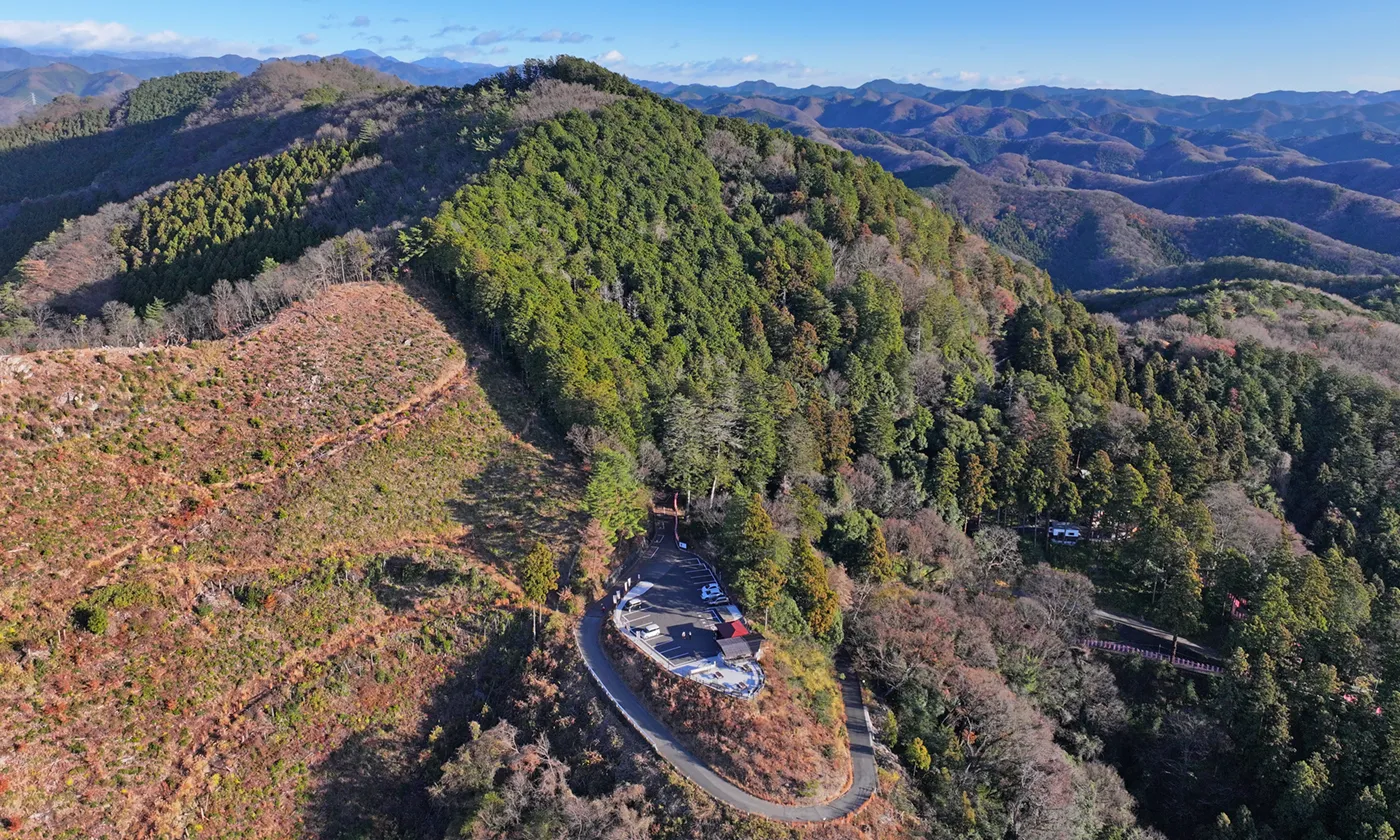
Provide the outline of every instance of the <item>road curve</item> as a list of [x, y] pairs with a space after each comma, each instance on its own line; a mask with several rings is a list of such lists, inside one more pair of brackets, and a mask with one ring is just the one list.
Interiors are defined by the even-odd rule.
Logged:
[[759, 798], [721, 777], [689, 752], [626, 685], [603, 650], [602, 633], [606, 620], [606, 610], [600, 605], [594, 605], [576, 628], [576, 640], [585, 662], [598, 684], [637, 731], [684, 776], [717, 800], [738, 810], [784, 822], [822, 822], [842, 818], [859, 810], [877, 790], [877, 774], [868, 714], [864, 705], [858, 678], [848, 671], [842, 682], [847, 731], [851, 748], [852, 784], [846, 791], [828, 802], [808, 805], [784, 805]]

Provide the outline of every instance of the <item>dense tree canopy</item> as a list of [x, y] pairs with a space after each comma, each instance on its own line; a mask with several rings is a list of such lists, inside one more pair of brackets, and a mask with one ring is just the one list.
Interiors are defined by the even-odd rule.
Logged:
[[308, 247], [325, 239], [328, 233], [303, 220], [303, 212], [314, 188], [365, 151], [359, 141], [348, 144], [322, 143], [296, 148], [271, 158], [233, 167], [211, 178], [201, 176], [180, 183], [138, 207], [138, 219], [130, 229], [121, 231], [121, 249], [126, 268], [122, 294], [133, 303], [146, 303], [154, 299], [179, 300], [188, 292], [205, 293], [219, 279], [237, 280], [253, 275], [266, 259], [277, 261], [297, 256]]

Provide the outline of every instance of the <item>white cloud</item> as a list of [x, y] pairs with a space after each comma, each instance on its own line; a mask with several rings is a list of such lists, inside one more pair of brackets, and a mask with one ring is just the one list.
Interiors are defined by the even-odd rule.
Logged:
[[583, 33], [562, 31], [558, 29], [551, 29], [530, 38], [531, 42], [548, 43], [581, 43], [590, 40], [593, 36]]
[[475, 31], [476, 26], [466, 26], [458, 24], [448, 24], [432, 35], [433, 38], [444, 37], [450, 34], [471, 31]]
[[536, 35], [528, 36], [524, 30], [518, 28], [510, 31], [498, 30], [491, 30], [482, 32], [473, 38], [471, 44], [478, 46], [485, 46], [502, 42], [513, 41], [524, 41], [538, 43], [566, 43], [575, 44], [591, 40], [592, 36], [584, 33], [560, 30], [556, 28], [547, 30]]
[[509, 49], [503, 45], [494, 46], [487, 50], [475, 45], [467, 44], [455, 44], [435, 49], [432, 54], [460, 61], [479, 59], [491, 55], [500, 55]]
[[297, 40], [304, 45], [312, 45], [317, 43], [320, 39], [317, 34], [308, 32], [298, 36]]
[[479, 49], [465, 45], [458, 44], [444, 47], [434, 50], [433, 55], [459, 60], [478, 57], [482, 54]]
[[748, 54], [738, 58], [727, 57], [705, 60], [669, 63], [633, 64], [615, 49], [593, 59], [635, 79], [725, 85], [764, 78], [791, 83], [799, 82], [807, 84], [831, 80], [831, 75], [826, 71], [808, 66], [791, 59], [767, 60], [756, 54]]
[[349, 24], [351, 27], [362, 28], [370, 26], [371, 21], [366, 15], [358, 15]]
[[476, 46], [485, 46], [509, 40], [517, 40], [523, 37], [523, 31], [517, 30], [510, 32], [505, 32], [498, 30], [489, 30], [479, 34], [472, 39], [471, 43]]
[[[1032, 84], [1032, 81], [1026, 77], [1021, 75], [1001, 76], [994, 75], [985, 78], [985, 82], [987, 86], [999, 89], [1009, 89], [1023, 87]], [[1035, 82], [1038, 84], [1042, 82]]]
[[933, 69], [928, 71], [897, 76], [899, 81], [922, 84], [933, 87], [951, 89], [993, 89], [1004, 90], [1039, 85], [1069, 87], [1102, 87], [1106, 84], [1101, 81], [1092, 81], [1057, 73], [1044, 76], [1034, 76], [1022, 69], [1010, 74], [987, 73], [979, 71], [962, 70], [957, 72], [946, 72], [940, 69]]
[[89, 20], [76, 22], [0, 20], [0, 43], [28, 48], [53, 49], [71, 52], [149, 52], [184, 55], [238, 53], [248, 55], [258, 50], [253, 45], [214, 38], [184, 35], [170, 30], [143, 33], [135, 31], [124, 24]]

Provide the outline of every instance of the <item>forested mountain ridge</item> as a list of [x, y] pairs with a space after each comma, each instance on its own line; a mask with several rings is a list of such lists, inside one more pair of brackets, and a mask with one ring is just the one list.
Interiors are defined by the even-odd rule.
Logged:
[[[229, 73], [193, 73], [148, 80], [111, 106], [59, 101], [47, 107], [43, 119], [0, 130], [0, 154], [7, 164], [0, 176], [0, 261], [18, 289], [44, 287], [49, 292], [26, 303], [69, 297], [69, 309], [102, 304], [81, 290], [96, 285], [109, 290], [121, 265], [103, 233], [93, 238], [78, 231], [99, 207], [107, 230], [135, 208], [134, 198], [174, 180], [213, 175], [232, 165], [314, 143], [368, 144], [379, 154], [398, 157], [405, 169], [396, 176], [413, 179], [420, 194], [374, 186], [374, 173], [349, 171], [366, 195], [346, 206], [348, 195], [318, 202], [319, 227], [335, 232], [416, 216], [434, 203], [441, 189], [426, 172], [446, 168], [448, 181], [457, 178], [470, 151], [426, 143], [426, 137], [455, 134], [460, 127], [447, 89], [412, 90], [389, 76], [339, 60], [305, 64], [269, 63], [241, 80]], [[388, 135], [399, 144], [373, 144], [381, 126], [394, 126], [401, 117], [414, 125]], [[313, 201], [307, 181], [300, 201]], [[30, 250], [24, 271], [14, 268]], [[26, 271], [40, 273], [37, 283], [24, 276]], [[438, 120], [452, 113], [450, 125]]]
[[[456, 90], [403, 88], [335, 63], [267, 66], [184, 115], [171, 138], [248, 120], [262, 131], [144, 196], [76, 220], [28, 255], [0, 304], [9, 349], [0, 371], [9, 471], [35, 480], [14, 485], [6, 525], [30, 535], [0, 566], [16, 728], [39, 745], [8, 762], [0, 806], [52, 834], [111, 823], [232, 835], [250, 813], [260, 837], [297, 825], [382, 836], [526, 837], [608, 824], [618, 837], [881, 836], [984, 838], [1378, 838], [1393, 835], [1397, 741], [1387, 712], [1400, 685], [1392, 652], [1400, 574], [1397, 451], [1400, 398], [1379, 368], [1350, 372], [1323, 364], [1244, 322], [1328, 305], [1267, 286], [1206, 287], [1130, 324], [1092, 315], [1029, 262], [1013, 260], [870, 160], [778, 129], [698, 112], [579, 59], [557, 58]], [[718, 560], [751, 618], [777, 643], [817, 651], [810, 667], [830, 670], [840, 649], [868, 680], [882, 773], [879, 797], [852, 825], [798, 828], [756, 824], [707, 803], [634, 751], [574, 661], [567, 626], [623, 542], [643, 529], [646, 490], [681, 493], [688, 537]], [[1096, 602], [1129, 611], [1227, 652], [1227, 674], [1209, 679], [1140, 660], [1082, 656]], [[113, 638], [169, 640], [186, 625], [231, 641], [200, 700], [167, 705], [170, 677], [149, 659], [123, 660]], [[26, 289], [53, 289], [55, 266], [109, 297], [95, 318], [68, 317], [61, 294], [26, 303]], [[108, 772], [132, 737], [167, 764], [140, 779], [141, 813], [116, 799], [130, 771]], [[318, 650], [317, 668], [290, 655], [285, 694], [242, 695], [244, 675], [299, 645]], [[1075, 548], [1044, 548], [1001, 525], [1081, 520], [1097, 539]], [[91, 759], [65, 752], [64, 699], [119, 725], [85, 733]], [[91, 462], [160, 481], [64, 483]], [[301, 445], [338, 425], [349, 430], [325, 467]], [[496, 381], [483, 400], [456, 357], [464, 346]], [[89, 496], [127, 512], [104, 529], [80, 520]], [[402, 416], [365, 389], [388, 372], [406, 401]], [[223, 697], [241, 742], [204, 727]], [[86, 345], [183, 345], [112, 357]], [[110, 272], [76, 272], [76, 254], [99, 254]], [[436, 697], [401, 692], [430, 670]], [[434, 320], [471, 322], [458, 345]], [[376, 697], [366, 720], [344, 698]], [[107, 142], [108, 130], [52, 144]], [[61, 526], [90, 558], [48, 534]], [[529, 612], [547, 604], [538, 640]], [[410, 395], [427, 382], [423, 418]]]

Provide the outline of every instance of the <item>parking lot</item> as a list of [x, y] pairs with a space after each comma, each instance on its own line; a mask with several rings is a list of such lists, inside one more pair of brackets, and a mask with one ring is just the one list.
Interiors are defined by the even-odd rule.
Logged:
[[[673, 541], [666, 540], [640, 570], [638, 579], [652, 584], [639, 598], [640, 606], [626, 605], [622, 612], [624, 628], [634, 640], [667, 661], [672, 670], [697, 661], [718, 656], [720, 651], [714, 633], [717, 621], [713, 608], [702, 599], [701, 590], [708, 585], [718, 585], [718, 581], [706, 565], [693, 555], [676, 547]], [[634, 631], [654, 623], [661, 632], [650, 639], [640, 639]]]

